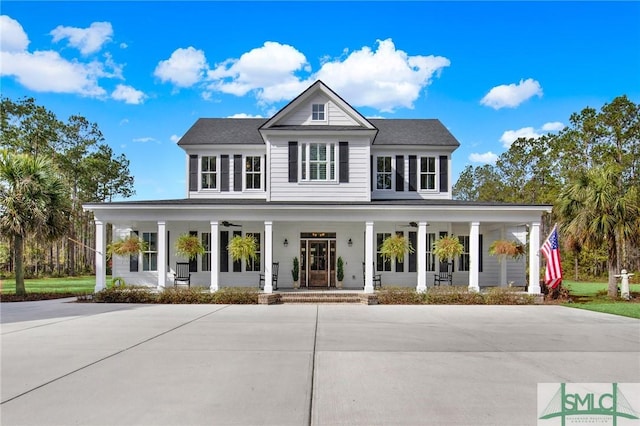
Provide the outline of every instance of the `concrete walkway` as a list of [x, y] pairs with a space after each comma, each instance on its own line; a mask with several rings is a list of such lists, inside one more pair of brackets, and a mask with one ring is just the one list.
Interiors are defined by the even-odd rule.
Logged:
[[640, 382], [640, 320], [555, 306], [436, 306], [280, 305], [275, 306], [82, 304], [59, 301], [1, 303], [1, 425], [272, 425], [535, 425], [537, 421], [537, 384], [543, 382]]

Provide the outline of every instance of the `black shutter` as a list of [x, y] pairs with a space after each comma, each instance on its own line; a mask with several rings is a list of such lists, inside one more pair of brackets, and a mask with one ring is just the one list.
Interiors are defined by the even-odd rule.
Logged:
[[264, 190], [266, 193], [267, 189], [268, 178], [267, 171], [267, 156], [265, 153], [264, 158], [264, 166], [263, 170], [264, 182]]
[[417, 191], [417, 158], [415, 155], [411, 155], [410, 157], [409, 155], [409, 191]]
[[220, 190], [229, 192], [229, 182], [230, 178], [229, 169], [229, 155], [221, 155], [221, 181]]
[[234, 155], [234, 191], [238, 192], [242, 192], [242, 155]]
[[298, 181], [298, 142], [289, 142], [288, 148], [289, 162], [289, 177], [288, 181], [293, 183]]
[[348, 142], [339, 142], [339, 183], [349, 183], [349, 147]]
[[399, 192], [404, 191], [404, 156], [398, 155], [396, 158], [396, 177], [395, 190]]
[[[138, 272], [139, 270], [139, 255], [137, 254], [133, 254], [129, 256], [129, 262], [130, 272]], [[130, 235], [130, 236], [134, 236], [138, 237], [139, 233], [135, 230], [133, 230]]]
[[[197, 255], [196, 257], [189, 259], [189, 272], [197, 272]], [[197, 238], [197, 231], [189, 231], [189, 235], [192, 236], [196, 236]]]
[[229, 231], [220, 231], [220, 245], [219, 252], [220, 260], [219, 258], [220, 266], [220, 272], [229, 272], [228, 253], [229, 235]]
[[167, 266], [170, 266], [170, 231], [167, 231], [166, 242], [166, 256]]
[[[242, 260], [238, 260], [233, 262], [233, 272], [242, 272]], [[242, 232], [240, 231], [233, 231], [233, 236], [242, 236]]]
[[479, 252], [478, 256], [479, 266], [478, 272], [483, 272], [483, 236], [481, 233], [479, 236]]
[[198, 155], [189, 155], [189, 191], [198, 191]]
[[374, 167], [374, 158], [372, 154], [370, 157], [370, 165], [371, 185], [371, 191], [374, 191], [375, 187], [375, 179], [376, 173]]
[[444, 192], [444, 193], [448, 192], [448, 156], [439, 156], [439, 175], [440, 183], [439, 188], [440, 192]]
[[408, 268], [408, 272], [417, 272], [417, 266], [417, 232], [411, 231], [409, 233], [409, 241], [411, 245], [414, 249], [414, 253], [409, 253], [408, 260], [409, 265]]

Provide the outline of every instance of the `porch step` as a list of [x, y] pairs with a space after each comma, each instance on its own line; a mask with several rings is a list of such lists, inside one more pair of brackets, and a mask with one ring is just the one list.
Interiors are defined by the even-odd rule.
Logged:
[[329, 303], [352, 304], [363, 304], [370, 305], [377, 304], [377, 298], [375, 294], [370, 294], [347, 292], [282, 292], [284, 293], [262, 294], [259, 295], [259, 304], [309, 303], [316, 304]]

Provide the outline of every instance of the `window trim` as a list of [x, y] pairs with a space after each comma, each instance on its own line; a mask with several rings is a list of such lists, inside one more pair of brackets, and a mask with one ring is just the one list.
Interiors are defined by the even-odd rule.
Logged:
[[[301, 142], [298, 151], [298, 161], [300, 166], [298, 172], [299, 182], [315, 184], [330, 183], [338, 183], [339, 171], [339, 144], [336, 142]], [[311, 145], [323, 145], [327, 148], [326, 173], [327, 179], [310, 179], [311, 169], [310, 165], [311, 163], [310, 157]], [[333, 177], [331, 177], [331, 164], [333, 164]], [[333, 160], [330, 159], [332, 150], [333, 152]]]
[[[311, 121], [314, 122], [326, 122], [327, 120], [327, 104], [325, 103], [312, 103], [311, 106]], [[320, 111], [314, 111], [314, 107], [316, 107], [317, 106], [322, 106], [322, 119], [318, 118], [314, 118], [314, 114], [320, 115]]]
[[[265, 179], [264, 168], [264, 156], [259, 154], [257, 155], [243, 155], [243, 162], [244, 166], [242, 175], [243, 187], [243, 191], [254, 192], [264, 192], [264, 183]], [[259, 173], [260, 177], [260, 188], [248, 188], [247, 185], [248, 180], [247, 178], [248, 172], [246, 168], [247, 166], [247, 158], [259, 158], [259, 165], [260, 169]], [[256, 174], [256, 172], [252, 171], [251, 174]]]
[[[199, 157], [199, 190], [203, 191], [212, 192], [221, 192], [220, 186], [221, 172], [220, 155], [203, 155]], [[206, 158], [211, 158], [211, 157], [215, 158], [215, 165], [216, 169], [215, 174], [215, 188], [207, 188], [203, 187], [203, 179], [204, 173], [211, 174], [213, 172], [204, 172], [202, 169], [203, 159]]]

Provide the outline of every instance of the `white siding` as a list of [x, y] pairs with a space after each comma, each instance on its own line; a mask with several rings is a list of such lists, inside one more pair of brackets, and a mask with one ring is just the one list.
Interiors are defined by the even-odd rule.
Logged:
[[365, 138], [349, 138], [349, 183], [338, 183], [339, 169], [339, 158], [336, 162], [336, 182], [300, 182], [290, 183], [288, 177], [288, 141], [296, 140], [300, 149], [304, 143], [313, 142], [336, 142], [336, 155], [338, 155], [338, 141], [345, 141], [345, 138], [313, 137], [306, 137], [270, 140], [270, 151], [271, 165], [269, 170], [270, 176], [270, 201], [370, 201], [369, 166], [369, 140]]
[[[288, 125], [316, 125], [339, 126], [349, 126], [360, 125], [357, 122], [334, 103], [324, 94], [319, 93], [310, 98], [305, 102], [299, 105], [296, 110], [288, 114], [279, 124]], [[325, 121], [312, 121], [312, 104], [325, 104]]]

